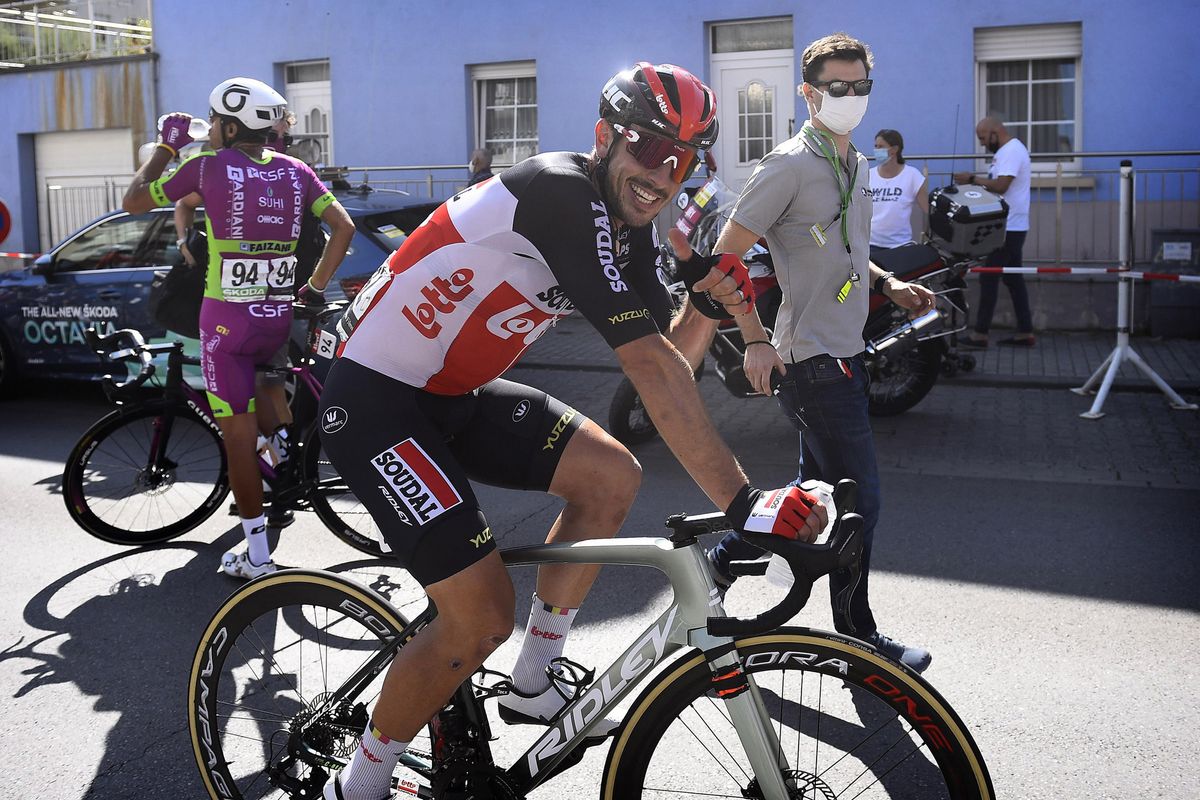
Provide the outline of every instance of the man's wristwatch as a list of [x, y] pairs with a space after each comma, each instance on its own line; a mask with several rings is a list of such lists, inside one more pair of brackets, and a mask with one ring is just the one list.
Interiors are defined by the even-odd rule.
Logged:
[[876, 280], [873, 288], [876, 293], [883, 294], [886, 281], [896, 276], [893, 272], [885, 272], [878, 278]]

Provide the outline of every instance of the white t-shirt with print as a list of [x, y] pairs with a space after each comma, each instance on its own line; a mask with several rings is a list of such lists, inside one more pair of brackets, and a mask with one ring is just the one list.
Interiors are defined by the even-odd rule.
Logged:
[[870, 169], [870, 183], [872, 199], [872, 215], [870, 245], [878, 247], [898, 247], [914, 241], [911, 217], [914, 203], [925, 180], [920, 171], [910, 165], [904, 165], [899, 174], [891, 178], [885, 178], [880, 175], [877, 166]]
[[1006, 230], [1011, 231], [1029, 231], [1029, 223], [1031, 163], [1029, 151], [1021, 141], [1014, 137], [996, 152], [989, 167], [988, 176], [992, 179], [1002, 176], [1012, 176], [1013, 179], [1007, 191], [1002, 195], [1009, 207]]

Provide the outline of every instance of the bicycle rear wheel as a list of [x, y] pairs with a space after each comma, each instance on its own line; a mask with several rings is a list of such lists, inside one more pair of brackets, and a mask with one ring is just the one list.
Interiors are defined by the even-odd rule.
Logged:
[[92, 426], [78, 442], [68, 458], [63, 475], [63, 497], [71, 517], [86, 531], [102, 540], [124, 545], [145, 545], [169, 540], [198, 526], [219, 508], [229, 491], [225, 451], [219, 433], [185, 405], [157, 402], [111, 413]]
[[325, 452], [318, 436], [313, 436], [306, 447], [306, 474], [315, 481], [315, 487], [310, 496], [313, 509], [324, 525], [336, 536], [351, 547], [377, 558], [381, 558], [385, 555], [380, 548], [378, 528], [366, 507], [357, 498], [333, 465]]
[[[383, 643], [397, 637], [408, 622], [379, 594], [329, 572], [285, 570], [246, 584], [225, 601], [203, 635], [192, 666], [189, 685], [189, 728], [195, 756], [208, 796], [228, 800], [268, 797], [318, 798], [329, 775], [354, 754], [385, 673], [380, 671], [357, 696], [333, 698], [333, 693], [380, 649]], [[410, 745], [409, 758], [427, 757], [430, 748], [427, 736]], [[293, 730], [304, 732], [292, 741]]]
[[[737, 642], [745, 673], [753, 678], [787, 763], [792, 798], [810, 800], [896, 798], [990, 800], [994, 795], [984, 760], [965, 726], [944, 699], [924, 680], [858, 644], [834, 635], [802, 629], [785, 629]], [[606, 800], [688, 797], [762, 798], [724, 703], [712, 689], [713, 674], [701, 653], [682, 657], [649, 686], [631, 708], [623, 729], [610, 749], [600, 796]]]

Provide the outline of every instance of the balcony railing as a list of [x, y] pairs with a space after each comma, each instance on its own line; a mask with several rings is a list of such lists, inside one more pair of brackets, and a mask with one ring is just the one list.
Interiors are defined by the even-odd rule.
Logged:
[[142, 54], [150, 51], [152, 45], [151, 0], [39, 0], [35, 2], [6, 3], [0, 9], [0, 71], [13, 71], [32, 66]]

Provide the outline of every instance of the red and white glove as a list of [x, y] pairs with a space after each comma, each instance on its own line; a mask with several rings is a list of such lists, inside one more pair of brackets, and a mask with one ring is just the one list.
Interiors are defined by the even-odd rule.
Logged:
[[790, 539], [811, 542], [823, 529], [827, 520], [827, 514], [819, 498], [797, 487], [787, 487], [767, 491], [756, 489], [748, 484], [741, 489], [725, 512], [728, 520], [740, 532], [775, 534]]
[[192, 119], [190, 115], [183, 113], [177, 112], [169, 114], [162, 118], [160, 130], [160, 144], [169, 149], [173, 154], [177, 155], [180, 149], [194, 141], [188, 130]]

